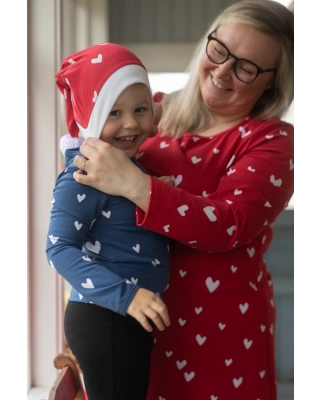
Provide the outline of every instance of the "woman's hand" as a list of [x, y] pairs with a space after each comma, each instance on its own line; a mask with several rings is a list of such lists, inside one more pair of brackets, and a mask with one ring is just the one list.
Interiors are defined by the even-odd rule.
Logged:
[[[72, 175], [76, 181], [82, 184], [89, 185], [107, 194], [126, 197], [137, 205], [146, 212], [149, 203], [150, 195], [150, 180], [149, 176], [142, 172], [127, 156], [124, 152], [96, 138], [87, 138], [84, 143], [80, 148], [80, 150], [84, 157], [75, 157], [74, 164], [80, 169]], [[82, 170], [83, 164], [86, 159], [85, 170], [87, 174], [85, 175]]]
[[157, 328], [162, 331], [165, 327], [170, 325], [170, 320], [167, 308], [164, 302], [157, 296], [152, 292], [146, 289], [139, 288], [136, 293], [131, 302], [127, 310], [127, 314], [133, 317], [141, 324], [143, 328], [149, 332], [152, 332], [152, 327], [149, 322], [148, 319], [152, 320]]

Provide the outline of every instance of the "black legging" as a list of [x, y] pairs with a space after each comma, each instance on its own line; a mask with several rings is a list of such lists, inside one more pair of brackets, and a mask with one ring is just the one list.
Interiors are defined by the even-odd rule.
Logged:
[[122, 316], [107, 309], [88, 303], [69, 302], [66, 309], [64, 323], [65, 334], [68, 345], [77, 360], [82, 371], [86, 390], [89, 400], [145, 400], [147, 392], [149, 379], [150, 356], [153, 344], [153, 338], [135, 319], [129, 316]]

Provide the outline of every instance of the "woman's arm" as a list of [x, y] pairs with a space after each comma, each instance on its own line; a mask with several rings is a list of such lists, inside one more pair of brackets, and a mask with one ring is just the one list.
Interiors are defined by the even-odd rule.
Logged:
[[95, 138], [87, 138], [81, 148], [81, 152], [88, 160], [86, 163], [86, 176], [81, 169], [85, 158], [81, 157], [75, 157], [74, 164], [80, 169], [73, 174], [75, 180], [80, 183], [86, 185], [91, 186], [105, 193], [112, 195], [123, 196], [130, 200], [145, 212], [148, 207], [150, 196], [150, 177], [144, 173], [128, 158], [124, 152], [107, 143]]
[[[230, 171], [221, 176], [217, 190], [206, 197], [193, 195], [182, 189], [170, 186], [151, 177], [149, 181], [141, 179], [139, 171], [135, 171], [115, 150], [101, 145], [97, 139], [90, 139], [83, 150], [85, 155], [90, 159], [88, 177], [75, 173], [75, 179], [82, 183], [89, 184], [105, 192], [116, 191], [119, 195], [127, 197], [142, 209], [137, 211], [137, 223], [145, 228], [164, 234], [185, 244], [206, 251], [223, 252], [250, 242], [269, 225], [273, 223], [293, 194], [293, 128], [277, 122], [271, 122], [263, 125], [259, 132], [249, 138], [247, 146], [235, 160]], [[288, 129], [287, 136], [282, 130]], [[81, 159], [76, 166], [81, 167]], [[207, 177], [210, 179], [210, 170]]]

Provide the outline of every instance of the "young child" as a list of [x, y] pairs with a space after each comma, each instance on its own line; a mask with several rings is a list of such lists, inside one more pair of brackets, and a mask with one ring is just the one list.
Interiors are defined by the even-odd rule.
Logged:
[[[60, 70], [55, 76], [58, 88], [64, 95], [66, 102], [66, 117], [69, 134], [61, 139], [61, 148], [65, 155], [65, 168], [58, 176], [53, 193], [52, 207], [46, 247], [48, 262], [72, 287], [66, 311], [64, 324], [66, 340], [82, 371], [89, 400], [141, 400], [146, 398], [149, 376], [149, 359], [153, 344], [151, 324], [162, 330], [171, 323], [167, 309], [160, 297], [168, 284], [169, 258], [168, 242], [166, 237], [137, 226], [135, 204], [123, 197], [107, 195], [91, 187], [78, 184], [72, 176], [77, 169], [73, 163], [74, 158], [81, 155], [79, 148], [81, 141], [78, 136], [80, 131], [84, 138], [91, 136], [99, 138], [124, 152], [136, 166], [145, 172], [135, 159], [136, 150], [148, 138], [154, 127], [154, 107], [146, 69], [139, 59], [126, 48], [112, 43], [102, 43], [78, 52], [64, 59]], [[86, 160], [83, 164], [84, 172]]]

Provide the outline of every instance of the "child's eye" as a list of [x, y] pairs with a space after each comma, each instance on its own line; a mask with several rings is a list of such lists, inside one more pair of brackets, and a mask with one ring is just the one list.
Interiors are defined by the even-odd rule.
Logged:
[[141, 112], [146, 111], [146, 108], [144, 107], [140, 107], [136, 109], [135, 112]]
[[112, 116], [117, 116], [121, 113], [120, 112], [119, 110], [115, 110], [111, 111], [109, 115]]

